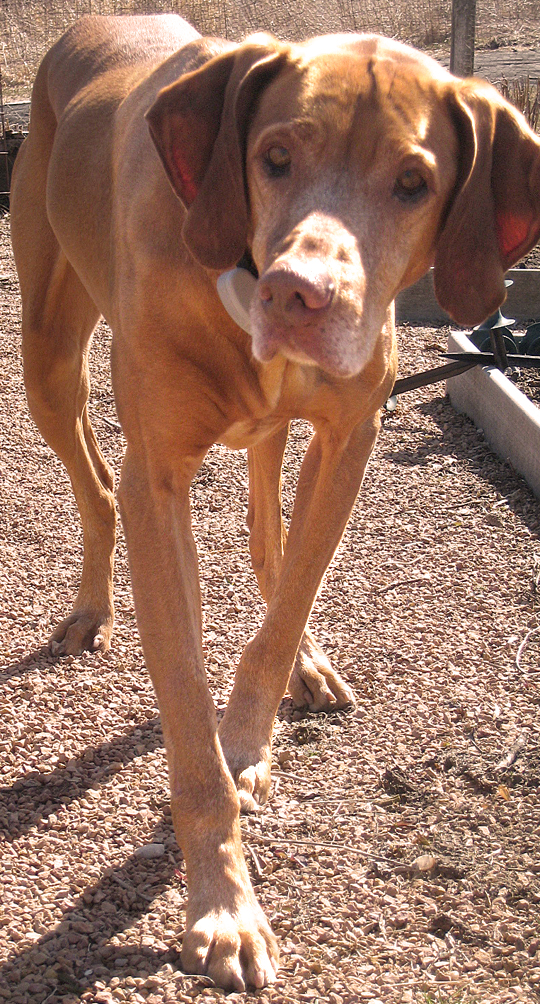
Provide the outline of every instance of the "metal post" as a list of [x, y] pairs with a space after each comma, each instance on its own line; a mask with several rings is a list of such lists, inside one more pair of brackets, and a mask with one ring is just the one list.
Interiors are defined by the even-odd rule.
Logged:
[[452, 0], [452, 31], [451, 44], [450, 71], [457, 76], [472, 76], [474, 72], [475, 22], [476, 6], [476, 0]]

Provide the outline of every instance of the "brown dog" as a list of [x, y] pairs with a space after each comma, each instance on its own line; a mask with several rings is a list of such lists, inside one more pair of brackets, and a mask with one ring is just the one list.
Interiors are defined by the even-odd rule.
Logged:
[[[411, 48], [374, 36], [336, 35], [292, 46], [260, 34], [239, 45], [202, 38], [179, 17], [84, 18], [60, 40], [42, 62], [33, 93], [30, 134], [17, 159], [12, 198], [13, 240], [23, 299], [24, 364], [29, 404], [41, 432], [69, 471], [83, 523], [85, 551], [81, 587], [72, 613], [52, 635], [53, 652], [73, 653], [109, 645], [113, 621], [112, 575], [115, 523], [112, 475], [99, 451], [87, 414], [89, 340], [101, 314], [113, 328], [113, 378], [118, 412], [128, 445], [118, 494], [128, 545], [138, 622], [146, 659], [159, 700], [168, 757], [175, 829], [186, 860], [189, 896], [183, 963], [228, 988], [261, 987], [275, 978], [277, 945], [252, 891], [240, 844], [239, 807], [256, 807], [269, 793], [273, 717], [287, 686], [297, 702], [318, 709], [344, 706], [352, 697], [305, 626], [320, 583], [344, 530], [379, 429], [378, 411], [392, 387], [396, 366], [392, 300], [433, 264], [440, 303], [461, 323], [477, 323], [503, 302], [503, 272], [534, 245], [540, 232], [540, 144], [523, 120], [491, 87], [477, 80], [459, 81]], [[249, 450], [251, 557], [268, 610], [263, 625], [242, 655], [229, 705], [218, 733], [203, 666], [197, 556], [190, 528], [189, 485], [214, 442]], [[251, 336], [231, 321], [216, 293], [216, 279], [249, 249], [260, 275], [251, 307]], [[316, 430], [302, 466], [288, 537], [281, 519], [280, 475], [289, 419], [309, 420]]]

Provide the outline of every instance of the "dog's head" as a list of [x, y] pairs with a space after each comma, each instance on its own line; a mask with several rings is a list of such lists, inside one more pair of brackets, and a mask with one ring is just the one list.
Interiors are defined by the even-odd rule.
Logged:
[[371, 357], [390, 303], [399, 292], [435, 264], [435, 289], [440, 303], [458, 323], [476, 325], [504, 301], [504, 272], [529, 251], [540, 236], [540, 142], [522, 117], [488, 84], [476, 79], [459, 80], [413, 49], [375, 36], [333, 35], [296, 45], [281, 43], [267, 35], [257, 35], [215, 57], [162, 91], [147, 115], [153, 138], [174, 188], [187, 209], [183, 236], [194, 257], [205, 267], [222, 271], [232, 267], [249, 246], [260, 275], [251, 311], [254, 356], [264, 362], [279, 352], [296, 361], [318, 365], [333, 375], [357, 375]]

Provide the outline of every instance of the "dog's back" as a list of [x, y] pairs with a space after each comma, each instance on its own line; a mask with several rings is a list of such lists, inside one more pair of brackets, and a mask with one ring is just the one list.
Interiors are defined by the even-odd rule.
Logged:
[[[124, 99], [155, 68], [200, 35], [187, 22], [175, 15], [157, 15], [150, 17], [84, 17], [65, 33], [47, 54], [41, 64], [33, 87], [29, 135], [18, 154], [13, 177], [11, 200], [13, 241], [16, 261], [26, 257], [19, 253], [19, 241], [26, 241], [24, 221], [39, 218], [47, 208], [42, 230], [52, 230], [60, 239], [70, 261], [77, 268], [81, 245], [81, 230], [85, 233], [84, 261], [101, 262], [101, 276], [82, 275], [94, 299], [105, 313], [109, 268], [102, 249], [110, 243], [110, 182], [113, 176], [112, 151], [116, 112]], [[146, 139], [147, 129], [141, 114], [139, 128]], [[74, 219], [78, 221], [77, 234], [70, 234]], [[66, 203], [66, 192], [70, 194], [69, 211]], [[20, 277], [24, 285], [24, 265]]]
[[39, 89], [45, 76], [49, 96], [58, 120], [75, 95], [102, 78], [107, 77], [107, 90], [118, 99], [134, 87], [137, 80], [176, 51], [200, 35], [194, 28], [177, 15], [155, 15], [147, 17], [128, 17], [86, 16], [77, 21], [57, 42], [44, 58], [36, 79], [35, 89]]

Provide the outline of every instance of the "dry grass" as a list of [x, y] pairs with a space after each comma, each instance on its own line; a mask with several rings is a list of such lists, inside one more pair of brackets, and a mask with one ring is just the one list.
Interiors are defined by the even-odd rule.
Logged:
[[499, 85], [499, 89], [503, 96], [517, 107], [524, 115], [533, 130], [538, 131], [540, 116], [540, 80], [532, 81], [530, 77], [526, 76], [509, 81], [503, 77]]
[[[282, 37], [295, 38], [336, 30], [376, 31], [443, 54], [450, 52], [451, 4], [440, 0], [400, 0], [318, 0], [314, 3], [277, 4], [272, 0], [192, 0], [46, 0], [2, 0], [0, 7], [0, 65], [4, 79], [5, 96], [14, 99], [27, 97], [40, 60], [52, 42], [77, 18], [84, 14], [132, 14], [173, 11], [183, 15], [204, 33], [239, 38], [252, 31], [261, 29], [270, 30]], [[540, 41], [540, 3], [536, 0], [479, 0], [477, 8], [477, 47], [514, 44], [531, 45]]]

